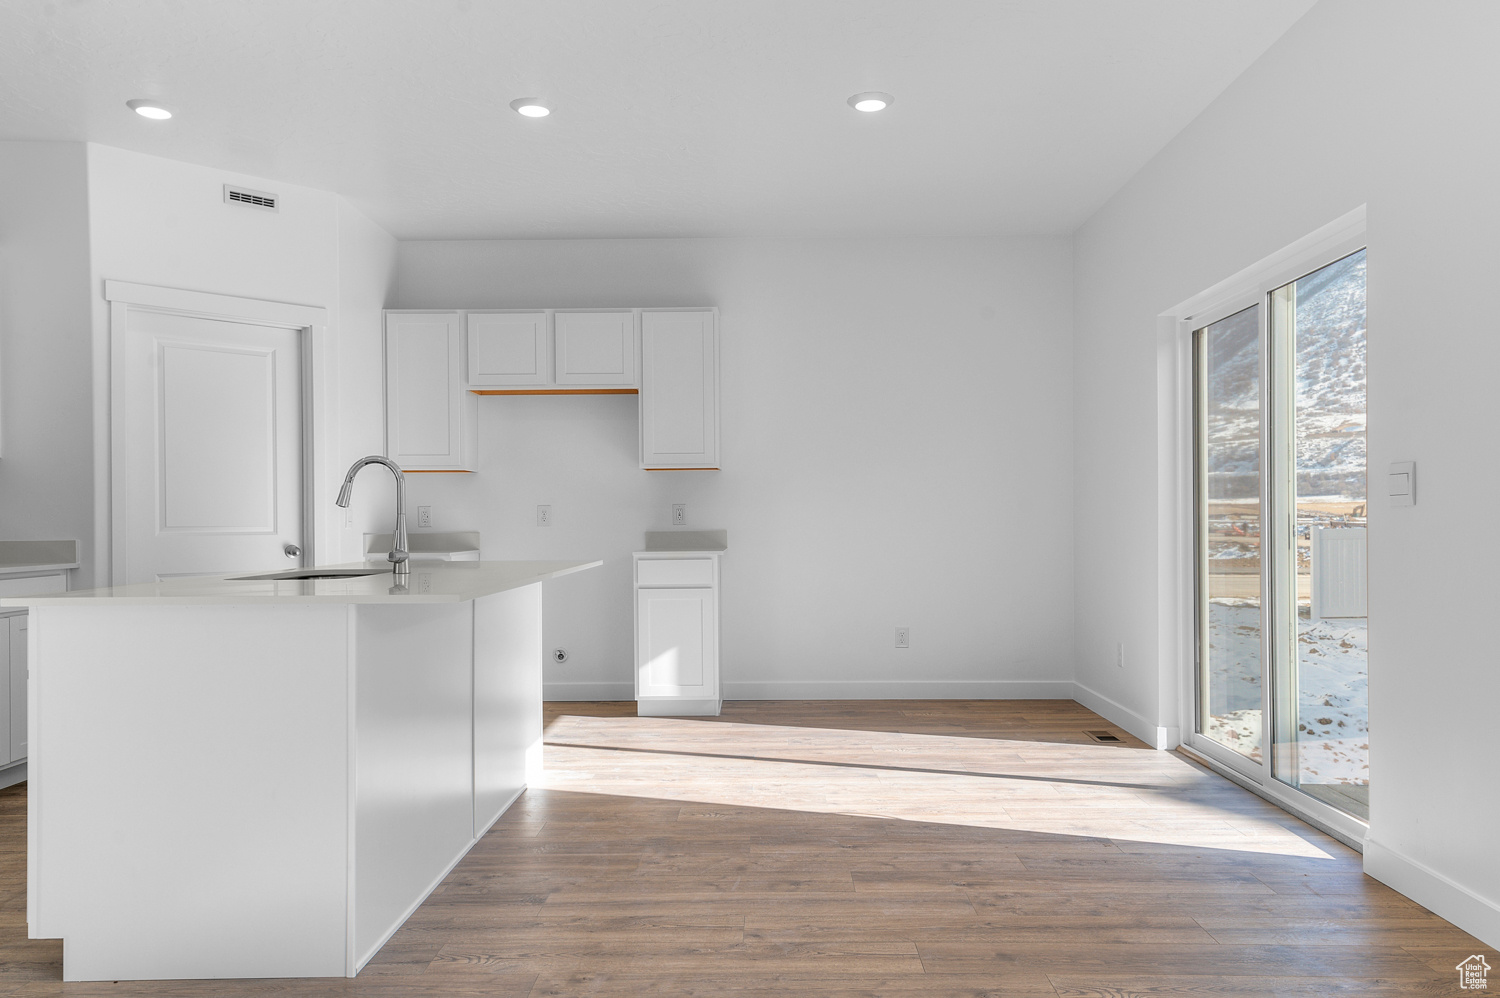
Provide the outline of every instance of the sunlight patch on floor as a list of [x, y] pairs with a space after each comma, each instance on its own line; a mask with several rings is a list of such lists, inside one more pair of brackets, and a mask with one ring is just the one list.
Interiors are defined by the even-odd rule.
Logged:
[[1284, 812], [1168, 753], [1123, 746], [752, 724], [672, 718], [608, 717], [562, 715], [546, 727], [544, 788], [721, 805], [827, 813], [1315, 858], [1330, 858], [1328, 853], [1286, 826]]

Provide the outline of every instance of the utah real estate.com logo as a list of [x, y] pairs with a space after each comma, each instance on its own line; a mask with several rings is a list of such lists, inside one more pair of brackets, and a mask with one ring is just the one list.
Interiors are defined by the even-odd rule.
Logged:
[[1490, 968], [1483, 955], [1472, 955], [1456, 967], [1459, 973], [1461, 990], [1487, 990], [1487, 974]]

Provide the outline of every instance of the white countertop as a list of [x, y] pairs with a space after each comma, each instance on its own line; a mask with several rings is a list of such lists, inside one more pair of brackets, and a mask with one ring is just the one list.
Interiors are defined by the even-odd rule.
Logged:
[[602, 561], [522, 561], [431, 562], [413, 563], [404, 591], [392, 591], [396, 580], [385, 561], [358, 562], [321, 568], [386, 568], [382, 573], [367, 576], [310, 580], [251, 580], [222, 577], [179, 578], [166, 581], [71, 592], [0, 599], [0, 606], [71, 605], [84, 602], [118, 605], [194, 605], [304, 603], [381, 604], [462, 602], [600, 566]]

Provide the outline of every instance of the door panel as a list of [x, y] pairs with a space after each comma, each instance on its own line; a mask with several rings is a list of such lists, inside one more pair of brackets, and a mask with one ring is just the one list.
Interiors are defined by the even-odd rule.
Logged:
[[557, 312], [554, 316], [556, 343], [557, 383], [563, 385], [632, 386], [636, 384], [635, 333], [634, 312], [623, 311], [608, 313], [585, 313]]
[[642, 316], [642, 356], [641, 423], [643, 468], [717, 468], [719, 461], [717, 342], [714, 314], [709, 311], [644, 312]]
[[1273, 438], [1286, 466], [1280, 473], [1277, 497], [1286, 513], [1276, 522], [1292, 524], [1292, 534], [1278, 539], [1277, 550], [1286, 554], [1275, 576], [1275, 616], [1280, 625], [1273, 655], [1276, 717], [1272, 766], [1275, 778], [1360, 819], [1368, 820], [1369, 780], [1367, 529], [1365, 250], [1358, 250], [1271, 292], [1271, 344], [1279, 396], [1273, 411], [1282, 416]]
[[276, 350], [247, 351], [212, 345], [161, 342], [157, 388], [160, 423], [161, 486], [158, 493], [160, 530], [273, 533], [277, 528], [276, 403]]
[[1261, 370], [1262, 358], [1261, 307], [1257, 304], [1200, 329], [1196, 338], [1197, 359], [1199, 623], [1199, 733], [1248, 759], [1260, 761], [1263, 741], [1261, 498]]
[[713, 697], [717, 695], [716, 626], [713, 589], [656, 589], [638, 591], [638, 627], [639, 655], [638, 696], [674, 696]]
[[116, 443], [125, 465], [114, 470], [123, 481], [124, 558], [116, 568], [116, 581], [143, 582], [172, 577], [278, 569], [298, 564], [284, 550], [288, 543], [303, 547], [303, 462], [301, 333], [297, 330], [131, 308], [117, 354]]
[[548, 339], [547, 316], [545, 312], [526, 313], [471, 313], [466, 316], [469, 362], [468, 383], [474, 385], [544, 385], [549, 383], [547, 352]]
[[10, 756], [13, 761], [26, 758], [28, 754], [28, 615], [20, 614], [9, 618], [9, 687], [10, 699], [9, 738]]

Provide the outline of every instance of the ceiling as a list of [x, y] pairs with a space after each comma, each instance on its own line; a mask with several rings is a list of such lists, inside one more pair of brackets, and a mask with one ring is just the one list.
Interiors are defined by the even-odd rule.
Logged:
[[[86, 140], [341, 193], [400, 238], [1071, 233], [1312, 5], [1311, 0], [253, 0], [6, 0], [0, 7], [0, 138]], [[177, 111], [170, 122], [147, 122], [123, 106], [135, 97], [157, 97]], [[896, 103], [876, 115], [852, 111], [845, 98], [864, 89], [891, 92]], [[555, 109], [547, 119], [524, 119], [507, 106], [521, 96], [540, 96]]]

